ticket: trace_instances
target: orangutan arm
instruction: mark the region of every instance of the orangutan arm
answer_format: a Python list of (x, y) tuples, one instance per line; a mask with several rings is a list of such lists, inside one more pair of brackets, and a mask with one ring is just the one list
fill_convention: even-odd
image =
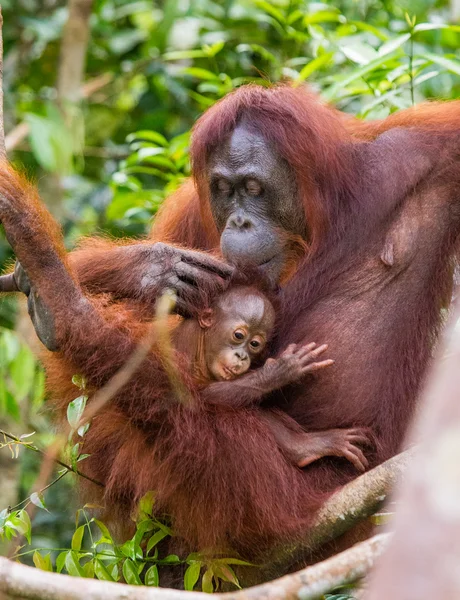
[(292, 344), (277, 358), (267, 360), (263, 367), (248, 373), (234, 380), (211, 383), (202, 390), (201, 396), (206, 403), (227, 406), (235, 409), (249, 407), (259, 404), (264, 396), (275, 390), (297, 381), (307, 374), (329, 366), (333, 364), (334, 360), (315, 361), (327, 348), (327, 344), (317, 347), (315, 343), (302, 346)]
[(355, 194), (361, 200), (365, 215), (366, 227), (379, 221), (387, 215), (412, 192), (414, 188), (459, 158), (460, 154), (460, 136), (454, 132), (439, 133), (420, 129), (399, 127), (386, 131), (373, 141), (356, 144), (354, 148), (354, 169), (357, 175)]
[[(59, 350), (62, 356), (69, 361), (76, 371), (87, 377), (93, 385), (100, 386), (116, 373), (126, 362), (135, 350), (144, 325), (133, 322), (129, 314), (119, 307), (113, 312), (85, 296), (69, 264), (60, 229), (38, 197), (34, 189), (7, 165), (1, 165), (0, 170), (0, 215), (7, 238), (23, 267), (17, 276), (19, 284), (28, 298), (28, 304), (38, 334), (46, 346), (53, 350)], [(150, 356), (136, 378), (136, 382), (146, 376), (150, 366), (160, 371), (159, 362)]]

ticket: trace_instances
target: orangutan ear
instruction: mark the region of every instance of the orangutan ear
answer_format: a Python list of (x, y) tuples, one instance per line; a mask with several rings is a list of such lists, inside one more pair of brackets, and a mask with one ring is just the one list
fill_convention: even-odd
[(215, 319), (214, 311), (210, 308), (209, 308), (202, 310), (198, 316), (198, 321), (201, 328), (206, 329), (210, 328), (214, 323)]

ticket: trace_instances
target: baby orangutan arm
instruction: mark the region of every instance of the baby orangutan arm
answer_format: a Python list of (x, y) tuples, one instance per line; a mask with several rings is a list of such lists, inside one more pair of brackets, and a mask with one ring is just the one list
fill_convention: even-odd
[[(202, 397), (209, 403), (225, 405), (235, 408), (243, 408), (259, 403), (266, 394), (298, 380), (304, 375), (332, 365), (334, 360), (315, 361), (327, 348), (327, 344), (317, 347), (314, 342), (305, 346), (290, 345), (277, 359), (268, 359), (263, 367), (232, 381), (212, 383), (203, 390)], [(279, 411), (261, 410), (260, 415), (270, 429), (282, 451), (290, 461), (300, 467), (304, 467), (321, 458), (328, 456), (344, 457), (352, 463), (362, 473), (369, 465), (359, 445), (369, 445), (369, 440), (363, 428), (336, 429), (312, 432), (305, 432), (294, 419)]]
[(368, 461), (359, 446), (370, 446), (370, 441), (365, 429), (357, 427), (353, 428), (340, 428), (321, 431), (314, 431), (306, 432), (299, 426), (297, 422), (285, 413), (275, 410), (262, 410), (261, 415), (262, 419), (266, 422), (275, 438), (278, 445), (288, 460), (300, 467), (305, 467), (319, 459), (328, 456), (343, 457), (352, 463), (358, 471), (364, 472), (368, 466)]
[(304, 375), (332, 365), (334, 360), (315, 361), (327, 348), (325, 344), (318, 347), (314, 342), (304, 346), (299, 346), (292, 344), (277, 358), (271, 358), (259, 369), (250, 372), (236, 379), (229, 381), (216, 382), (208, 385), (201, 391), (201, 396), (207, 403), (231, 407), (235, 409), (249, 407), (259, 404), (264, 396), (275, 390), (297, 381)]

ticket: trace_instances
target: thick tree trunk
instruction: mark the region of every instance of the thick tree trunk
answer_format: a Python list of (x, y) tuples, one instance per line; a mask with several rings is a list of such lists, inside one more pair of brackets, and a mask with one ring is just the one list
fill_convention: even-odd
[(425, 391), (418, 420), (414, 425), (413, 436), (421, 437), (423, 441), (397, 497), (399, 506), (394, 523), (395, 535), (371, 583), (368, 598), (372, 600), (431, 600), (435, 598), (455, 599), (460, 597), (460, 579), (459, 575), (460, 553), (460, 330), (460, 303), (458, 303), (452, 325), (445, 339), (446, 352), (444, 359), (438, 362)]

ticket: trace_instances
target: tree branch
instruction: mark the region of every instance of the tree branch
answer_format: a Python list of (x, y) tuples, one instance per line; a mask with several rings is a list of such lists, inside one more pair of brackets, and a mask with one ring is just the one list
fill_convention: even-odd
[(81, 98), (81, 88), (84, 75), (87, 49), (89, 38), (89, 21), (93, 4), (93, 0), (69, 0), (68, 9), (68, 17), (64, 29), (61, 45), (61, 51), (59, 63), (57, 90), (59, 99), (72, 102), (78, 102)]
[[(191, 592), (167, 589), (132, 586), (116, 583), (86, 579), (75, 579), (65, 575), (46, 572), (1, 558), (0, 559), (0, 591), (12, 598), (20, 598), (26, 600), (207, 600), (210, 596), (201, 592)], [(380, 534), (327, 560), (271, 582), (234, 592), (213, 594), (213, 600), (284, 600), (288, 599), (313, 600), (339, 585), (353, 582), (367, 574), (387, 545), (389, 534)]]
[(412, 448), (392, 458), (352, 481), (334, 493), (318, 512), (315, 523), (308, 533), (305, 539), (289, 547), (282, 547), (273, 552), (267, 560), (266, 573), (285, 573), (304, 559), (306, 553), (310, 554), (328, 542), (338, 537), (375, 513), (393, 490), (395, 483), (404, 472), (414, 453)]
[[(1, 429), (0, 430), (0, 434), (13, 441), (29, 449), (46, 457), (46, 451), (42, 450), (30, 442), (27, 442)], [(70, 472), (72, 472), (78, 476), (88, 480), (92, 483), (101, 487), (104, 487), (104, 484), (86, 475), (78, 470), (58, 459), (54, 457), (53, 462), (65, 468)]]

